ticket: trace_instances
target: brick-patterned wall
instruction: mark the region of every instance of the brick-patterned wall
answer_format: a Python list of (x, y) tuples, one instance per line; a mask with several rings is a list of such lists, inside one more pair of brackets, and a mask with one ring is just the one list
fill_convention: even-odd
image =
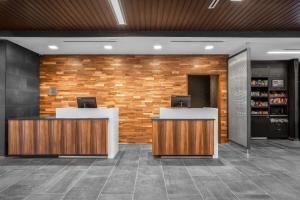
[[(170, 95), (187, 95), (187, 74), (219, 74), (219, 121), (220, 133), (219, 138), (222, 143), (227, 142), (227, 56), (221, 56), (150, 56), (142, 55), (110, 56), (98, 55), (86, 56), (88, 55), (76, 56), (71, 56), (43, 56), (41, 60), (40, 73), (40, 114), (43, 116), (55, 115), (55, 108), (62, 107), (76, 107), (76, 96), (96, 96), (98, 105), (102, 107), (107, 106), (114, 106), (120, 109), (119, 118), (120, 116), (119, 131), (120, 135), (119, 139), (121, 143), (151, 143), (152, 137), (152, 128), (151, 117), (158, 114), (160, 107), (170, 107)], [(57, 88), (57, 96), (49, 96), (49, 87), (54, 86)]]

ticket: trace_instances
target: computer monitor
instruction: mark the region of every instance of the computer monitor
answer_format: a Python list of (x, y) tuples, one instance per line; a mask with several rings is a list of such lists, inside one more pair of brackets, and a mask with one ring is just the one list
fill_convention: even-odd
[(97, 108), (96, 97), (77, 97), (77, 102), (78, 108)]
[(185, 107), (190, 108), (191, 106), (191, 96), (189, 95), (187, 96), (171, 96), (171, 107)]

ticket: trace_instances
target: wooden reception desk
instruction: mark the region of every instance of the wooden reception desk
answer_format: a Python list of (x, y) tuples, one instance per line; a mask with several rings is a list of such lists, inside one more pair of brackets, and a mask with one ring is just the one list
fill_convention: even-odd
[(217, 159), (218, 155), (218, 110), (214, 108), (176, 108), (172, 109), (164, 108), (160, 108), (160, 117), (153, 117), (153, 130), (152, 153), (156, 156), (211, 156)]
[(101, 108), (97, 109), (91, 108), (82, 109), (72, 108), (58, 108), (56, 111), (56, 117), (50, 118), (39, 118), (41, 117), (26, 118), (12, 119), (8, 121), (8, 155), (13, 156), (53, 155), (58, 156), (106, 156), (109, 158), (114, 158), (118, 152), (119, 148), (118, 143), (118, 108)]
[(108, 122), (108, 118), (90, 119), (69, 119), (47, 118), (24, 118), (20, 119), (8, 120), (8, 156), (21, 156), (44, 155), (55, 155), (59, 156), (64, 155), (69, 156), (92, 155), (107, 155), (107, 137), (108, 131), (107, 126)]

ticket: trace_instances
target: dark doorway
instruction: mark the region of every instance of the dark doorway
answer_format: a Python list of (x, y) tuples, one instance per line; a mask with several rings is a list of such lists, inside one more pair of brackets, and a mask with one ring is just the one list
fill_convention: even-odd
[(214, 75), (188, 75), (188, 94), (191, 95), (191, 107), (194, 108), (209, 107), (213, 107), (217, 108), (218, 106), (218, 76)]

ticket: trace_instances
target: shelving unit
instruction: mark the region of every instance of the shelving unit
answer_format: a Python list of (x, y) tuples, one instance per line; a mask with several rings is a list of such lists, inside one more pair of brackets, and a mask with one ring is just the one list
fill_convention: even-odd
[(251, 92), (251, 127), (252, 131), (251, 135), (252, 137), (283, 138), (288, 138), (289, 109), (288, 108), (288, 69), (285, 65), (273, 66), (269, 64), (261, 65), (263, 63), (259, 63), (259, 65), (252, 65)]
[(268, 116), (269, 114), (269, 98), (268, 83), (269, 85), (268, 78), (266, 77), (252, 77), (251, 82), (251, 115), (254, 116)]

